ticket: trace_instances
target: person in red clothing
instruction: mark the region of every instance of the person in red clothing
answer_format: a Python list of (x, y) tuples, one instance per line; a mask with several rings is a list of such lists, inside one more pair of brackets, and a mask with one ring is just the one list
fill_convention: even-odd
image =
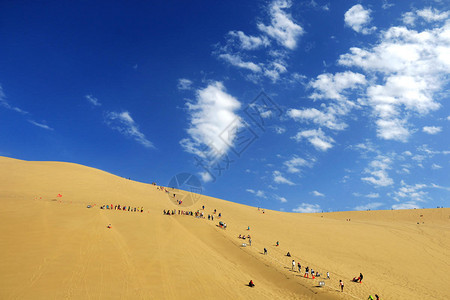
[(342, 293), (344, 288), (344, 284), (341, 279), (340, 281), (339, 285), (340, 284), (341, 291)]
[(255, 285), (251, 279), (248, 285), (250, 286), (248, 287), (254, 287)]

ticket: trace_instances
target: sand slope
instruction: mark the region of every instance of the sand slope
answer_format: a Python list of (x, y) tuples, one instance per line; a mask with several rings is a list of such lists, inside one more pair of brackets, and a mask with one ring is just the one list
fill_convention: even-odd
[[(162, 209), (179, 209), (167, 195), (153, 186), (128, 180), (94, 169), (74, 164), (53, 162), (29, 162), (0, 157), (0, 256), (0, 299), (197, 299), (367, 299), (368, 295), (378, 293), (382, 299), (445, 299), (450, 293), (450, 209), (324, 213), (320, 214), (292, 214), (265, 210), (264, 214), (256, 208), (203, 196), (189, 209), (196, 210), (205, 205), (205, 215), (216, 209), (223, 214), (222, 220), (229, 226), (225, 231), (217, 226), (217, 214), (215, 222), (188, 216), (164, 216)], [(331, 278), (322, 289), (317, 287), (319, 279), (304, 279), (302, 274), (290, 270), (291, 258), (323, 273), (330, 272)], [(144, 208), (144, 213), (98, 209), (99, 205), (111, 203)], [(252, 235), (252, 246), (241, 247), (242, 240), (236, 237), (243, 233)], [(363, 284), (349, 282), (361, 271), (364, 275)], [(339, 278), (345, 282), (344, 294), (338, 291)], [(245, 286), (251, 278), (256, 284), (255, 289)], [(268, 248), (268, 256), (261, 255), (264, 247)], [(285, 257), (287, 250), (293, 254), (293, 258)], [(279, 239), (280, 247), (274, 246)]]

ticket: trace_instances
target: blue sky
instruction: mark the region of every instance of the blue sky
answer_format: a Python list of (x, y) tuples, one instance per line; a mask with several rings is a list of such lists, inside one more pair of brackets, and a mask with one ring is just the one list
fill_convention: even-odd
[(1, 1), (0, 7), (0, 155), (28, 160), (64, 161), (84, 164), (135, 180), (166, 185), (177, 173), (188, 172), (201, 178), (204, 194), (250, 205), (291, 212), (382, 209), (447, 206), (450, 195), (450, 111), (449, 107), (450, 35), (450, 7), (447, 1), (277, 1), (225, 1), (214, 3), (199, 1), (154, 1), (150, 3), (63, 1)]

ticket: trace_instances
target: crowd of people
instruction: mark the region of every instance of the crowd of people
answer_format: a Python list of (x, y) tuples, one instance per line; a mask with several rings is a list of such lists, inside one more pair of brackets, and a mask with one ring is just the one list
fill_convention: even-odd
[(141, 214), (144, 210), (143, 207), (139, 208), (140, 207), (133, 207), (125, 205), (122, 206), (120, 205), (107, 204), (105, 205), (100, 206), (100, 209), (117, 210), (133, 212), (141, 212)]

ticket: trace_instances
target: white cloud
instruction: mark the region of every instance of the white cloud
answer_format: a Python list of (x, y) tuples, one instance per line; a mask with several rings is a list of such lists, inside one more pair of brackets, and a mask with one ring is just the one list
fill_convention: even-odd
[(383, 139), (390, 140), (394, 140), (404, 142), (406, 142), (410, 134), (409, 130), (406, 127), (406, 120), (394, 119), (388, 120), (382, 119), (376, 120), (377, 130), (377, 136)]
[(385, 187), (393, 184), (393, 180), (388, 176), (387, 170), (391, 169), (392, 160), (388, 157), (380, 155), (378, 155), (375, 160), (371, 161), (368, 168), (366, 168), (364, 172), (369, 174), (373, 176), (364, 177), (360, 179), (364, 181), (372, 184), (376, 186), (381, 186)]
[(371, 193), (366, 195), (365, 196), (365, 197), (370, 198), (379, 198), (379, 194), (377, 193)]
[(437, 134), (438, 133), (442, 131), (442, 127), (430, 126), (424, 126), (422, 129), (422, 131), (431, 135)]
[(250, 189), (246, 189), (246, 191), (250, 193), (255, 195), (257, 197), (263, 198), (267, 198), (267, 197), (264, 191), (260, 190), (254, 191), (256, 190)]
[(372, 202), (374, 203), (370, 203), (363, 205), (357, 206), (353, 209), (359, 211), (360, 211), (376, 209), (383, 205), (383, 203), (377, 202)]
[(293, 138), (294, 139), (298, 142), (305, 138), (306, 139), (318, 150), (322, 151), (326, 151), (331, 148), (333, 147), (334, 140), (330, 137), (326, 136), (323, 131), (319, 128), (318, 130), (307, 130), (298, 132)]
[(211, 172), (202, 172), (200, 173), (199, 173), (203, 182), (205, 182), (205, 183), (213, 181), (214, 179), (210, 173)]
[(442, 21), (448, 19), (449, 15), (450, 15), (450, 11), (440, 12), (439, 10), (430, 7), (420, 10), (416, 11), (416, 14), (420, 17), (424, 19), (425, 21), (430, 22)]
[(372, 198), (372, 199), (375, 198), (379, 198), (379, 194), (377, 193), (370, 193), (365, 195), (358, 193), (354, 192), (353, 195), (353, 196), (357, 197), (361, 197)]
[(227, 34), (234, 39), (238, 39), (239, 41), (239, 46), (241, 49), (248, 50), (252, 50), (257, 49), (262, 47), (266, 47), (270, 45), (270, 43), (267, 37), (263, 36), (250, 36), (241, 31), (231, 31)]
[(446, 120), (447, 119), (449, 122), (450, 120), (450, 116), (447, 116)]
[(286, 132), (286, 129), (284, 127), (278, 126), (274, 126), (273, 128), (276, 133), (278, 134), (282, 134)]
[(314, 204), (302, 203), (302, 204), (292, 210), (293, 212), (302, 213), (317, 213), (322, 211), (322, 210), (318, 204)]
[(132, 138), (139, 143), (148, 148), (154, 148), (154, 146), (145, 136), (139, 129), (139, 127), (132, 118), (128, 111), (124, 111), (119, 113), (117, 112), (110, 112), (106, 113), (106, 123), (113, 129), (118, 131), (124, 135)]
[(404, 203), (392, 205), (392, 208), (396, 210), (399, 209), (410, 209), (421, 208), (414, 202), (406, 202)]
[(409, 25), (414, 25), (416, 19), (416, 15), (412, 12), (407, 12), (402, 15), (402, 17), (403, 23)]
[(317, 197), (324, 197), (325, 195), (324, 194), (317, 191), (313, 191), (312, 193), (311, 191), (311, 194)]
[(295, 185), (294, 183), (283, 176), (281, 172), (276, 170), (277, 171), (273, 171), (273, 179), (275, 183), (282, 184)]
[(303, 28), (297, 24), (292, 20), (292, 16), (284, 11), (292, 6), (291, 1), (283, 0), (274, 0), (271, 5), (269, 11), (271, 18), (271, 25), (265, 25), (262, 23), (258, 23), (258, 29), (270, 37), (274, 39), (280, 44), (289, 49), (292, 50), (296, 48), (298, 39), (304, 32)]
[(88, 101), (89, 102), (93, 105), (96, 106), (101, 106), (101, 103), (98, 101), (99, 100), (92, 95), (90, 94), (88, 95), (85, 96), (85, 97)]
[(261, 67), (256, 64), (252, 62), (244, 62), (240, 56), (227, 53), (223, 54), (220, 54), (219, 57), (220, 58), (226, 61), (232, 65), (241, 68), (247, 69), (252, 71), (256, 73), (258, 73), (262, 71)]
[(289, 109), (287, 112), (287, 116), (297, 121), (309, 123), (311, 122), (321, 126), (336, 130), (343, 130), (348, 126), (344, 123), (337, 120), (334, 108), (328, 107), (328, 111), (325, 113), (314, 108), (302, 109)]
[(228, 145), (220, 136), (229, 125), (234, 124), (234, 130), (244, 126), (235, 112), (241, 107), (241, 103), (235, 98), (226, 92), (225, 88), (221, 82), (213, 82), (203, 89), (197, 90), (195, 103), (188, 103), (186, 104), (190, 117), (190, 123), (187, 132), (191, 138), (181, 139), (180, 143), (184, 150), (204, 158), (206, 157), (206, 152), (201, 147), (206, 146), (216, 156), (227, 152), (230, 146), (235, 140), (236, 130), (228, 132)]
[(295, 156), (294, 156), (289, 160), (284, 162), (284, 164), (287, 168), (287, 171), (290, 173), (297, 173), (301, 172), (300, 167), (307, 167), (311, 168), (315, 160), (313, 159), (310, 161), (308, 161), (302, 158)]
[(437, 164), (433, 163), (431, 167), (431, 168), (435, 170), (440, 169), (443, 167)]
[(419, 32), (402, 27), (392, 27), (382, 33), (380, 42), (370, 49), (351, 48), (349, 53), (340, 56), (339, 64), (348, 67), (352, 66), (359, 67), (373, 75), (378, 75), (377, 83), (371, 85), (366, 89), (367, 105), (372, 107), (377, 126), (377, 133), (380, 138), (391, 140), (406, 141), (410, 135), (408, 120), (414, 113), (420, 116), (424, 116), (430, 112), (438, 109), (442, 106), (436, 101), (440, 98), (432, 96), (446, 85), (445, 74), (449, 74), (450, 66), (450, 43), (448, 43), (450, 32), (450, 21), (443, 26)]
[(279, 195), (274, 195), (276, 199), (282, 203), (286, 203), (287, 201), (288, 200), (284, 197), (278, 196)]
[(316, 80), (312, 80), (309, 85), (317, 91), (309, 97), (315, 100), (318, 99), (324, 99), (345, 100), (345, 96), (341, 93), (348, 89), (355, 89), (362, 85), (366, 85), (366, 79), (364, 75), (356, 73), (349, 71), (334, 74), (326, 73), (318, 75)]
[(48, 126), (48, 125), (36, 122), (32, 120), (29, 120), (27, 121), (34, 125), (41, 128), (48, 130), (52, 130), (54, 129)]
[(404, 199), (405, 198), (409, 200), (410, 201), (419, 202), (423, 202), (427, 200), (428, 198), (428, 193), (429, 192), (423, 191), (423, 189), (428, 188), (430, 188), (430, 186), (423, 184), (407, 185), (402, 179), (401, 183), (401, 187), (398, 189), (399, 190), (394, 192), (394, 198), (396, 201), (400, 201), (400, 199)]
[[(309, 97), (314, 100), (321, 99), (334, 100), (334, 102), (328, 105), (324, 104), (321, 105), (321, 111), (315, 108), (299, 109), (288, 109), (287, 116), (299, 122), (312, 123), (334, 130), (344, 130), (348, 125), (340, 119), (351, 111), (357, 105), (347, 99), (345, 90), (354, 89), (366, 84), (365, 76), (361, 74), (348, 71), (334, 74), (327, 73), (319, 75), (316, 80), (312, 80), (309, 84), (309, 87), (314, 88), (315, 92)], [(321, 138), (321, 142), (316, 138), (316, 147), (320, 149), (326, 149), (330, 148), (332, 139), (327, 139)], [(323, 133), (320, 135), (323, 137)]]
[(371, 11), (370, 9), (364, 9), (363, 5), (358, 4), (352, 7), (345, 13), (344, 18), (346, 25), (350, 27), (354, 30), (359, 33), (365, 34), (369, 34), (377, 29), (375, 27), (369, 28), (365, 26), (370, 23), (371, 19), (370, 15)]
[(191, 80), (184, 78), (182, 78), (178, 80), (177, 88), (180, 90), (191, 90), (193, 82)]
[(21, 109), (17, 107), (15, 107), (11, 105), (7, 102), (5, 94), (4, 94), (2, 86), (0, 84), (0, 106), (2, 106), (6, 108), (17, 112), (23, 114), (28, 114), (28, 112)]

